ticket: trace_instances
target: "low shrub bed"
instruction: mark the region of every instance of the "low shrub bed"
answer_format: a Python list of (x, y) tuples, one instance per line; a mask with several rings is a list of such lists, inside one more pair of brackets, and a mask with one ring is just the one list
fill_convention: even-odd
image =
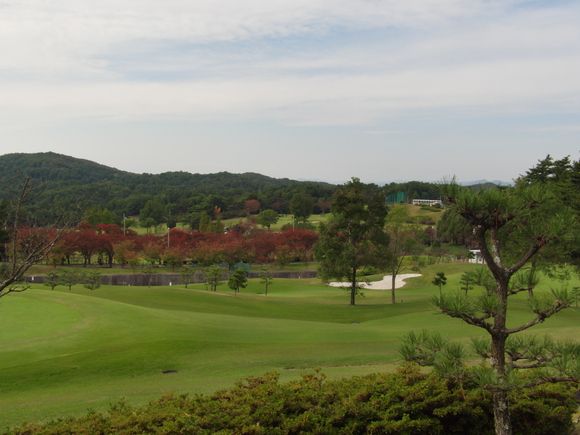
[[(122, 401), (113, 405), (106, 414), (91, 412), (80, 418), (61, 419), (38, 425), (29, 423), (5, 432), (10, 435), (55, 434), (232, 434), (412, 434), (421, 435), (452, 434), (493, 435), (493, 416), (490, 393), (468, 384), (460, 385), (439, 377), (420, 373), (417, 367), (408, 365), (393, 374), (376, 374), (333, 381), (327, 381), (319, 371), (302, 375), (302, 380), (281, 384), (276, 373), (269, 373), (261, 377), (248, 378), (229, 389), (220, 391), (208, 396), (180, 396), (166, 395), (144, 407), (133, 407)], [(577, 405), (572, 387), (564, 384), (555, 384), (512, 393), (512, 415), (514, 434), (545, 435), (569, 433), (572, 426), (572, 415)]]

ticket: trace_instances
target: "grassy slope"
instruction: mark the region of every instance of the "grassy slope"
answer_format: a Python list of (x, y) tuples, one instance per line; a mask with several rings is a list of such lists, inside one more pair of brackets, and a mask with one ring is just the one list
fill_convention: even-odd
[[(88, 407), (100, 410), (122, 397), (133, 403), (144, 403), (164, 393), (202, 393), (229, 386), (237, 379), (274, 370), (281, 372), (284, 381), (311, 367), (324, 366), (324, 372), (333, 378), (392, 369), (400, 336), (410, 329), (434, 328), (446, 336), (466, 341), (479, 331), (458, 321), (436, 314), (428, 300), (438, 289), (429, 283), (436, 271), (444, 270), (450, 280), (444, 291), (457, 288), (460, 274), (468, 265), (435, 265), (425, 271), (425, 276), (411, 280), (396, 296), (403, 304), (390, 305), (388, 292), (369, 290), (354, 308), (346, 305), (348, 298), (342, 290), (321, 286), (317, 280), (276, 280), (267, 297), (262, 295), (263, 287), (256, 280), (235, 298), (224, 284), (217, 293), (206, 293), (203, 286), (150, 288), (105, 287), (93, 292), (77, 286), (72, 292), (36, 287), (24, 293), (10, 296), (0, 301), (0, 384), (1, 427), (24, 421), (84, 413)], [(534, 330), (556, 334), (563, 338), (576, 338), (579, 309), (570, 309)], [(512, 318), (521, 322), (529, 317), (525, 312), (525, 295), (517, 295), (513, 301)], [(178, 370), (173, 374), (163, 374), (168, 370)]]
[[(291, 225), (293, 221), (293, 215), (289, 214), (280, 215), (277, 223), (271, 226), (271, 231), (280, 231), (283, 225)], [(323, 215), (311, 215), (308, 221), (316, 226), (319, 222), (324, 222), (332, 216), (331, 212)], [(221, 222), (227, 227), (232, 226), (247, 221), (248, 219), (244, 217), (236, 217), (238, 218), (225, 219)], [(163, 225), (150, 229), (149, 232), (159, 235), (167, 234), (167, 228)], [(144, 234), (148, 233), (147, 229), (139, 226), (138, 223), (138, 217), (132, 217), (136, 220), (137, 224), (130, 228), (140, 234)], [(185, 230), (189, 230), (189, 226), (184, 223), (178, 223), (177, 228)], [(435, 215), (435, 213), (421, 211), (421, 214), (431, 214)]]

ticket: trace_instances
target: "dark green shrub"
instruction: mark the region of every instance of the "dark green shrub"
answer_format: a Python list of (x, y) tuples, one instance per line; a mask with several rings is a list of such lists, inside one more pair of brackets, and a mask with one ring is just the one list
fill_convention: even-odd
[(433, 206), (421, 206), (420, 209), (421, 210), (435, 212), (442, 212), (441, 205), (437, 204)]
[(379, 271), (377, 268), (371, 267), (365, 267), (360, 269), (356, 271), (357, 276), (367, 276), (374, 275), (379, 273)]
[(419, 221), (418, 219), (419, 224), (426, 225), (432, 225), (430, 226), (436, 225), (436, 223), (432, 218), (428, 217), (419, 217)]
[[(133, 407), (122, 401), (112, 406), (107, 414), (91, 412), (82, 418), (57, 420), (41, 425), (27, 424), (5, 433), (10, 435), (135, 434), (156, 434), (160, 435), (187, 434), (205, 435), (216, 434), (290, 435), (299, 434), (402, 434), (429, 435), (446, 434), (493, 435), (493, 416), (490, 393), (466, 382), (462, 386), (440, 377), (420, 373), (417, 366), (407, 365), (394, 374), (376, 374), (332, 381), (327, 381), (319, 371), (302, 375), (301, 380), (280, 384), (276, 373), (269, 373), (261, 377), (253, 377), (237, 382), (234, 387), (206, 396), (164, 396), (144, 407)], [(572, 388), (561, 383), (512, 393), (514, 435), (552, 435), (570, 433), (571, 417), (577, 406)]]

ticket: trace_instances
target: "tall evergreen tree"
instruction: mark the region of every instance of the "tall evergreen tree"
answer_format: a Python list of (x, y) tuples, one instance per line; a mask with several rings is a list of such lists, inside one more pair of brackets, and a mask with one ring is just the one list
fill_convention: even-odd
[[(479, 298), (473, 299), (461, 293), (435, 297), (435, 303), (443, 313), (485, 330), (490, 336), (491, 346), (480, 345), (478, 354), (491, 360), (491, 373), (479, 379), (493, 394), (495, 429), (497, 435), (511, 435), (512, 431), (509, 410), (508, 392), (514, 387), (513, 369), (543, 366), (553, 360), (559, 360), (559, 366), (552, 377), (544, 375), (544, 381), (557, 380), (573, 380), (566, 371), (566, 349), (547, 346), (531, 354), (534, 344), (523, 338), (517, 348), (507, 346), (509, 336), (528, 329), (570, 305), (571, 299), (565, 290), (552, 292), (551, 300), (531, 298), (529, 302), (533, 316), (530, 321), (519, 326), (508, 325), (507, 319), (508, 297), (528, 289), (526, 284), (520, 287), (514, 286), (516, 273), (526, 266), (547, 246), (554, 245), (565, 238), (576, 234), (577, 226), (574, 214), (545, 187), (534, 185), (502, 190), (498, 189), (476, 192), (453, 183), (442, 186), (444, 195), (452, 208), (472, 227), (475, 240), (495, 283)], [(580, 373), (577, 358), (571, 370)], [(528, 361), (528, 364), (519, 364), (518, 360)], [(553, 353), (557, 348), (561, 353)]]
[(326, 224), (321, 224), (319, 228), (320, 239), (314, 246), (315, 258), (320, 262), (319, 269), (319, 276), (326, 281), (333, 279), (349, 281), (350, 305), (355, 305), (356, 297), (360, 292), (362, 284), (357, 275), (358, 269), (364, 266), (372, 266), (384, 269), (390, 257), (388, 249), (389, 239), (384, 230), (386, 216), (388, 212), (383, 195), (377, 193), (371, 197), (365, 196), (365, 186), (358, 178), (354, 178), (337, 190), (333, 197), (331, 208), (334, 217)]

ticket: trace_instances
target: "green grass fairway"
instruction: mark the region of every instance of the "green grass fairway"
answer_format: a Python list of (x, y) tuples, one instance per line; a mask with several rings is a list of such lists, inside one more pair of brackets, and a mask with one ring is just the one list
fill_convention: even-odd
[[(397, 305), (391, 305), (389, 291), (367, 291), (355, 307), (348, 306), (348, 296), (343, 290), (322, 286), (318, 280), (275, 280), (267, 296), (263, 295), (264, 287), (256, 280), (235, 297), (224, 283), (217, 293), (206, 292), (204, 285), (163, 287), (103, 287), (93, 292), (76, 285), (70, 293), (62, 286), (53, 291), (38, 285), (23, 293), (11, 295), (0, 300), (0, 429), (26, 421), (36, 421), (85, 413), (87, 409), (102, 410), (123, 397), (133, 404), (143, 404), (165, 393), (207, 393), (230, 386), (238, 379), (274, 370), (280, 372), (283, 382), (320, 365), (326, 374), (333, 378), (394, 369), (399, 338), (409, 330), (435, 329), (447, 337), (465, 341), (482, 331), (436, 313), (428, 300), (439, 291), (431, 282), (436, 271), (445, 271), (449, 282), (444, 291), (456, 289), (462, 272), (473, 265), (447, 264), (432, 266), (423, 271), (424, 276), (410, 280), (404, 288), (397, 291)], [(550, 333), (563, 338), (576, 338), (580, 309), (572, 308), (549, 320), (532, 331)], [(510, 318), (519, 322), (530, 318), (525, 309), (526, 295), (514, 296)], [(545, 281), (541, 291), (549, 290), (550, 283)]]
[[(130, 228), (140, 234), (144, 234), (151, 233), (159, 235), (163, 235), (167, 233), (167, 228), (164, 224), (148, 229), (139, 226), (138, 222), (138, 218), (135, 218), (136, 224)], [(293, 214), (286, 214), (284, 215), (279, 215), (279, 221), (271, 226), (271, 230), (276, 231), (280, 231), (283, 225), (292, 225), (293, 221)], [(311, 223), (316, 226), (319, 222), (325, 222), (332, 216), (330, 212), (322, 215), (311, 215), (308, 220)], [(235, 225), (239, 223), (245, 222), (249, 219), (245, 217), (238, 217), (236, 218), (225, 219), (221, 221), (226, 227)], [(179, 223), (177, 226), (178, 229), (189, 230), (189, 225), (185, 223)], [(421, 214), (430, 215), (435, 213), (422, 211)]]

